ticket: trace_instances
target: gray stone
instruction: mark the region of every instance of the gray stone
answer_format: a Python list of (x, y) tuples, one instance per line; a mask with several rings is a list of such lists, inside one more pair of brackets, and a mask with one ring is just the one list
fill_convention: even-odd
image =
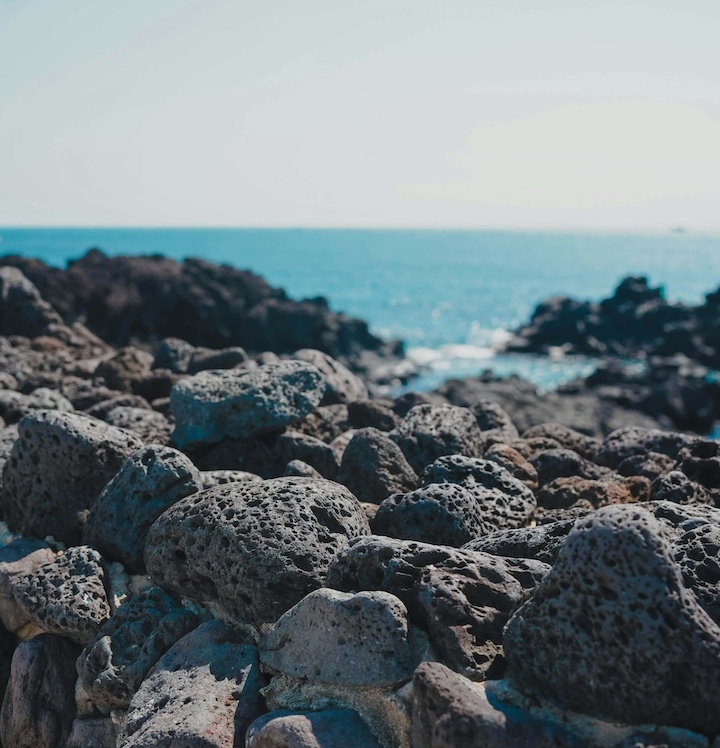
[(494, 444), (508, 443), (518, 438), (519, 434), (510, 416), (497, 402), (482, 399), (472, 405), (472, 409), (482, 433), (484, 447), (486, 448)]
[(361, 379), (354, 374), (346, 367), (338, 361), (326, 354), (314, 349), (301, 349), (292, 354), (292, 358), (313, 365), (322, 375), (326, 385), (323, 404), (343, 404), (368, 398), (368, 391)]
[(193, 444), (219, 442), (227, 437), (240, 438), (284, 427), (308, 414), (320, 403), (326, 386), (321, 374), (313, 365), (298, 361), (287, 361), (276, 364), (268, 364), (253, 370), (226, 370), (206, 371), (179, 381), (172, 389), (170, 398), (171, 408), (177, 424), (172, 438), (178, 446), (183, 447)]
[(219, 485), (230, 483), (242, 482), (252, 480), (261, 480), (260, 476), (251, 472), (239, 470), (210, 470), (206, 471), (201, 471), (202, 490)]
[(326, 443), (330, 443), (350, 428), (348, 417), (349, 405), (338, 404), (319, 407), (300, 420), (293, 423), (292, 430), (317, 438)]
[(8, 424), (15, 423), (28, 414), (38, 410), (55, 410), (63, 412), (69, 412), (74, 410), (70, 401), (58, 392), (45, 388), (38, 388), (30, 394), (23, 394), (19, 392), (7, 390), (0, 390), (0, 417)]
[(571, 450), (585, 458), (593, 461), (601, 445), (601, 440), (582, 433), (559, 423), (544, 423), (529, 428), (521, 435), (527, 440), (539, 437), (552, 439), (565, 449)]
[(119, 727), (109, 716), (99, 718), (75, 719), (70, 736), (64, 748), (117, 748), (119, 732)]
[(441, 456), (458, 454), (470, 457), (478, 457), (482, 455), (483, 447), (482, 435), (474, 415), (469, 409), (450, 405), (440, 405), (422, 404), (411, 408), (403, 420), (391, 435), (401, 448), (411, 466), (418, 473)]
[(508, 471), (511, 475), (525, 484), (531, 491), (536, 492), (538, 488), (538, 475), (536, 470), (532, 463), (528, 460), (519, 452), (507, 444), (503, 443), (495, 443), (486, 449), (484, 457), (495, 462)]
[(301, 460), (311, 466), (322, 476), (330, 480), (337, 479), (338, 465), (333, 450), (328, 444), (312, 436), (292, 431), (287, 431), (278, 437), (275, 443), (274, 452), (278, 459), (279, 464), (285, 465), (292, 460)]
[(187, 366), (187, 373), (192, 375), (201, 371), (239, 368), (249, 360), (249, 358), (245, 350), (238, 346), (217, 350), (205, 348), (197, 348), (193, 351)]
[(625, 427), (612, 432), (604, 440), (595, 457), (597, 463), (615, 469), (627, 458), (635, 455), (656, 452), (676, 459), (682, 448), (693, 443), (697, 438), (687, 434), (635, 427)]
[(390, 686), (400, 684), (410, 678), (419, 661), (409, 637), (406, 607), (398, 598), (385, 592), (374, 591), (351, 594), (329, 589), (319, 589), (309, 594), (283, 615), (263, 637), (259, 645), (261, 662), (264, 668), (299, 679), (322, 683), (358, 686)]
[(19, 645), (13, 656), (10, 679), (0, 715), (0, 739), (6, 748), (63, 748), (69, 736), (75, 714), (74, 688), (75, 676), (73, 664), (79, 648), (66, 639), (58, 636), (41, 635)]
[(617, 472), (621, 475), (626, 476), (641, 476), (654, 480), (672, 471), (675, 465), (675, 460), (669, 456), (654, 452), (648, 452), (650, 453), (633, 455), (627, 458), (620, 463), (617, 468)]
[(62, 319), (49, 303), (42, 298), (38, 290), (19, 269), (7, 266), (0, 268), (0, 335), (20, 335), (30, 338), (48, 334), (54, 326), (63, 324)]
[(684, 586), (681, 570), (673, 559), (667, 537), (657, 519), (639, 507), (613, 506), (604, 508), (579, 521), (567, 539), (553, 568), (531, 599), (517, 611), (506, 626), (504, 638), (505, 653), (513, 676), (524, 690), (550, 698), (566, 708), (627, 722), (672, 725), (710, 734), (720, 731), (720, 712), (715, 708), (720, 686), (720, 628), (700, 606), (695, 595)]
[(172, 372), (180, 374), (187, 373), (189, 363), (195, 350), (193, 345), (183, 340), (171, 337), (163, 339), (157, 347), (153, 364), (153, 369), (166, 369)]
[(133, 571), (141, 573), (145, 570), (143, 556), (146, 537), (152, 523), (168, 508), (184, 497), (194, 494), (202, 489), (202, 479), (199, 471), (184, 454), (167, 446), (149, 445), (131, 454), (94, 503), (83, 530), (83, 542), (96, 546), (109, 558), (121, 561)]
[(569, 508), (578, 504), (589, 504), (593, 509), (612, 504), (625, 504), (646, 501), (650, 498), (651, 483), (647, 478), (639, 476), (624, 477), (614, 474), (595, 480), (586, 479), (575, 476), (571, 477), (561, 477), (543, 485), (538, 492), (538, 505), (547, 509), (558, 509)]
[(17, 632), (30, 620), (25, 612), (18, 604), (13, 593), (13, 589), (18, 580), (26, 576), (36, 573), (40, 567), (54, 559), (55, 555), (45, 542), (32, 538), (18, 538), (0, 549), (0, 620), (5, 628), (11, 632)]
[(382, 432), (374, 428), (363, 428), (353, 432), (352, 437), (343, 450), (338, 480), (345, 485), (363, 501), (379, 503), (394, 493), (402, 493), (414, 489), (418, 482), (417, 474), (410, 466), (398, 445)]
[(175, 745), (185, 748), (232, 748), (241, 744), (247, 727), (263, 711), (259, 690), (263, 683), (255, 647), (244, 644), (232, 630), (215, 620), (204, 624), (178, 641), (158, 662), (132, 699), (127, 715), (127, 736), (122, 748), (152, 748)]
[(382, 748), (357, 713), (349, 709), (328, 709), (317, 712), (278, 710), (260, 717), (251, 724), (246, 735), (246, 748)]
[(534, 494), (526, 485), (497, 463), (490, 460), (468, 457), (460, 455), (450, 455), (438, 459), (424, 471), (421, 477), (423, 485), (448, 483), (457, 484), (474, 495), (482, 507), (485, 517), (494, 529), (507, 529), (525, 526), (531, 521), (537, 505)]
[(681, 449), (677, 456), (677, 467), (688, 477), (713, 493), (716, 503), (720, 502), (720, 442), (713, 439), (698, 438), (692, 443)]
[(586, 479), (598, 479), (607, 475), (609, 471), (593, 463), (571, 450), (563, 448), (561, 449), (553, 449), (539, 452), (530, 460), (537, 472), (539, 484), (541, 487), (558, 478), (579, 477)]
[(682, 472), (678, 470), (673, 470), (653, 480), (651, 487), (650, 498), (655, 501), (668, 501), (680, 504), (705, 504), (712, 505), (713, 497), (709, 491), (699, 484), (693, 481)]
[[(152, 406), (145, 398), (135, 394), (123, 393), (119, 394), (115, 394), (110, 397), (103, 397), (87, 408), (78, 408), (84, 410), (86, 414), (92, 416), (101, 420), (105, 420), (110, 412), (117, 408), (124, 408), (143, 409), (149, 412), (152, 412)], [(108, 390), (106, 394), (111, 394), (115, 391)]]
[(130, 431), (135, 434), (146, 444), (168, 444), (173, 427), (164, 415), (156, 411), (142, 408), (118, 406), (108, 412), (104, 420), (110, 425)]
[(80, 543), (81, 528), (85, 513), (128, 456), (143, 444), (132, 434), (79, 414), (40, 411), (24, 417), (19, 424), (19, 436), (3, 469), (3, 490), (0, 501), (8, 526), (22, 534), (43, 537), (50, 535), (68, 544)]
[(99, 364), (95, 370), (94, 375), (103, 379), (109, 388), (124, 392), (132, 392), (134, 384), (144, 378), (149, 372), (154, 358), (152, 354), (132, 346), (127, 346), (119, 350), (115, 355)]
[(76, 546), (68, 549), (65, 553), (40, 567), (35, 574), (23, 577), (14, 583), (13, 592), (19, 606), (31, 622), (47, 633), (57, 634), (84, 645), (93, 638), (101, 625), (111, 614), (105, 587), (105, 573), (99, 553), (93, 549), (85, 546)]
[(290, 477), (294, 476), (296, 477), (319, 478), (323, 477), (315, 468), (299, 459), (289, 461), (285, 467), (284, 476)]
[(149, 572), (159, 585), (189, 598), (214, 604), (216, 611), (232, 620), (257, 625), (274, 621), (307, 594), (322, 585), (329, 564), (335, 553), (347, 547), (351, 538), (368, 534), (369, 526), (361, 504), (344, 486), (324, 480), (303, 478), (279, 478), (260, 482), (252, 481), (215, 487), (182, 500), (166, 511), (152, 526), (146, 545), (145, 560)]
[(153, 588), (124, 604), (100, 629), (92, 642), (85, 647), (76, 664), (80, 682), (92, 703), (106, 713), (116, 709), (127, 709), (131, 699), (150, 670), (167, 650), (200, 623), (198, 617), (178, 604), (158, 588)]
[(400, 418), (392, 411), (390, 402), (386, 403), (375, 400), (357, 400), (348, 404), (348, 419), (352, 428), (358, 429), (372, 427), (384, 432), (392, 431), (399, 424)]

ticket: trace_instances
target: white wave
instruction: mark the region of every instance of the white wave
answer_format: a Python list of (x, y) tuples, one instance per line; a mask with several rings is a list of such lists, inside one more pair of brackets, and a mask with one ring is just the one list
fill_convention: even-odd
[(447, 344), (438, 348), (416, 347), (407, 349), (407, 356), (415, 363), (420, 366), (436, 369), (446, 369), (460, 361), (470, 362), (490, 360), (496, 353), (492, 347), (463, 344)]

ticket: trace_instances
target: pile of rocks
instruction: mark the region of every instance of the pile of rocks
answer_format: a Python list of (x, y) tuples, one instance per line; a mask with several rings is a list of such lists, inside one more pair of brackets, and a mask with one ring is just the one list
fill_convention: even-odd
[(720, 442), (688, 434), (628, 425), (600, 440), (552, 422), (521, 430), (498, 403), (480, 400), (461, 406), (414, 395), (391, 400), (370, 399), (366, 385), (343, 364), (317, 349), (250, 355), (238, 347), (210, 351), (169, 337), (151, 353), (128, 346), (116, 351), (81, 325), (68, 325), (16, 268), (0, 268), (0, 408), (1, 516), (8, 527), (0, 553), (0, 739), (6, 748), (196, 748), (462, 748), (474, 746), (720, 747), (720, 454)]

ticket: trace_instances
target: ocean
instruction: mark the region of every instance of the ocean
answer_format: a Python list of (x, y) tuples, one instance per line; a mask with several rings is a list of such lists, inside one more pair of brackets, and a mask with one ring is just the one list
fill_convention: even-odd
[(622, 278), (629, 274), (647, 275), (652, 283), (665, 287), (667, 299), (696, 303), (720, 285), (720, 236), (685, 232), (635, 234), (484, 231), (477, 230), (231, 229), (0, 228), (0, 254), (19, 254), (38, 258), (60, 267), (95, 246), (110, 254), (160, 254), (177, 259), (193, 256), (254, 271), (296, 299), (321, 295), (327, 297), (332, 309), (363, 318), (379, 336), (405, 339), (409, 356), (424, 366), (423, 374), (411, 387), (427, 391), (449, 377), (473, 376), (488, 368), (504, 376), (515, 372), (546, 389), (593, 370), (593, 360), (575, 357), (553, 360), (541, 357), (497, 353), (497, 349), (510, 331), (528, 319), (538, 302), (558, 293), (595, 301), (609, 295)]

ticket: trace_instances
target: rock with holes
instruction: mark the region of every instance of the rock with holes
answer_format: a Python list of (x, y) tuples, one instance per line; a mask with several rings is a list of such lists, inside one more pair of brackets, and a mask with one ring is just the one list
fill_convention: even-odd
[(518, 431), (509, 415), (498, 403), (487, 400), (480, 400), (473, 404), (472, 409), (482, 433), (484, 448), (496, 444), (508, 443), (519, 437)]
[(187, 369), (187, 374), (195, 374), (201, 371), (207, 370), (228, 369), (239, 368), (248, 362), (249, 358), (245, 350), (238, 346), (234, 346), (218, 350), (203, 348), (196, 348), (192, 353)]
[(0, 621), (9, 632), (17, 632), (30, 621), (25, 612), (18, 604), (13, 593), (13, 589), (16, 583), (24, 577), (38, 573), (38, 569), (55, 558), (55, 555), (45, 542), (32, 538), (18, 538), (0, 549)]
[(19, 424), (19, 436), (3, 469), (3, 488), (0, 503), (4, 516), (10, 528), (23, 534), (38, 537), (53, 536), (68, 544), (80, 542), (82, 524), (85, 514), (107, 483), (116, 473), (126, 458), (143, 444), (141, 440), (130, 433), (78, 414), (49, 411), (40, 411), (24, 417)]
[(44, 300), (35, 286), (19, 269), (12, 267), (1, 267), (0, 272), (0, 335), (20, 335), (31, 338), (48, 334), (53, 328), (62, 324), (62, 318), (48, 302)]
[(542, 423), (527, 429), (523, 434), (523, 439), (545, 438), (553, 440), (563, 448), (574, 452), (589, 460), (593, 460), (601, 445), (601, 441), (559, 423)]
[(325, 382), (320, 372), (313, 365), (300, 361), (286, 361), (275, 364), (267, 364), (252, 370), (226, 370), (204, 371), (176, 382), (171, 392), (170, 403), (176, 426), (173, 435), (174, 442), (182, 448), (193, 444), (219, 442), (226, 438), (242, 438), (282, 428), (306, 415), (319, 405), (325, 390)]
[(537, 491), (538, 485), (538, 476), (535, 467), (519, 452), (505, 443), (494, 443), (485, 452), (484, 458), (495, 462), (508, 471), (511, 475), (525, 484), (533, 492)]
[(671, 556), (671, 547), (661, 525), (650, 513), (636, 507), (610, 505), (579, 521), (568, 537), (553, 568), (531, 599), (516, 612), (505, 628), (504, 649), (511, 673), (524, 690), (552, 699), (565, 708), (627, 722), (677, 726), (710, 734), (720, 731), (720, 713), (716, 708), (720, 684), (720, 628), (701, 607), (695, 595), (684, 586), (681, 570)]
[(181, 606), (169, 596), (158, 588), (152, 588), (146, 592), (126, 603), (102, 626), (93, 640), (85, 647), (76, 664), (80, 682), (92, 703), (106, 713), (116, 709), (127, 709), (131, 699), (150, 670), (168, 649), (200, 623), (197, 616)]
[(625, 504), (646, 501), (650, 498), (650, 481), (646, 478), (638, 476), (628, 477), (620, 477), (616, 475), (596, 480), (590, 480), (577, 477), (558, 478), (542, 486), (538, 494), (538, 504), (547, 509), (559, 509), (571, 507), (577, 503), (586, 502), (596, 509), (609, 504)]
[(655, 479), (651, 485), (650, 498), (655, 501), (668, 501), (680, 504), (713, 504), (713, 496), (707, 489), (689, 478), (682, 472), (678, 470), (671, 471)]
[(279, 710), (271, 712), (255, 720), (248, 729), (246, 736), (246, 748), (380, 748), (380, 745), (356, 712), (350, 709), (327, 709), (319, 712)]
[(144, 571), (143, 552), (148, 531), (153, 522), (168, 508), (184, 497), (196, 493), (202, 489), (202, 479), (199, 471), (184, 454), (167, 446), (149, 445), (133, 453), (125, 462), (100, 495), (92, 507), (83, 530), (84, 542), (97, 547), (109, 558), (123, 562), (128, 568), (139, 573)]
[(230, 483), (242, 482), (252, 480), (261, 480), (260, 476), (251, 472), (239, 470), (211, 470), (207, 471), (201, 471), (202, 490), (219, 485)]
[(93, 717), (95, 718), (77, 719), (73, 722), (72, 730), (64, 748), (117, 748), (120, 732), (119, 725), (110, 717)]
[(97, 551), (86, 546), (76, 546), (38, 568), (36, 573), (17, 580), (13, 586), (13, 594), (18, 604), (29, 620), (45, 632), (63, 636), (83, 645), (93, 638), (101, 625), (111, 614), (105, 586), (106, 575), (100, 555)]
[(95, 370), (94, 375), (103, 379), (109, 388), (128, 393), (132, 392), (134, 384), (144, 378), (149, 372), (154, 359), (152, 354), (132, 346), (127, 346), (119, 350), (115, 355), (99, 364)]
[(417, 486), (418, 478), (398, 446), (384, 433), (374, 428), (364, 428), (354, 431), (343, 451), (338, 480), (345, 485), (363, 501), (379, 503), (394, 493), (401, 493), (412, 490)]
[(571, 450), (563, 448), (541, 451), (530, 460), (537, 472), (539, 485), (543, 486), (556, 479), (576, 476), (587, 479), (598, 479), (608, 474), (608, 470), (598, 466)]
[(675, 465), (675, 460), (669, 456), (654, 452), (647, 452), (649, 453), (629, 456), (619, 464), (616, 471), (621, 475), (626, 476), (641, 476), (653, 480), (672, 471)]
[(537, 505), (534, 494), (526, 485), (497, 463), (492, 461), (478, 458), (470, 458), (460, 455), (450, 455), (438, 459), (423, 472), (421, 479), (423, 485), (451, 483), (457, 484), (474, 495), (482, 507), (484, 516), (493, 529), (506, 529), (525, 526), (531, 521)]
[(185, 748), (232, 748), (241, 744), (246, 728), (263, 711), (259, 690), (263, 684), (256, 647), (246, 645), (234, 631), (215, 620), (202, 625), (178, 641), (160, 659), (132, 699), (127, 714), (125, 748), (152, 748), (175, 745)]
[(263, 637), (259, 645), (261, 662), (265, 669), (301, 680), (329, 684), (371, 687), (396, 685), (409, 679), (418, 663), (420, 655), (409, 636), (406, 607), (398, 598), (386, 592), (363, 592), (351, 594), (331, 589), (319, 589), (309, 594), (283, 615)]
[(600, 464), (615, 469), (628, 457), (654, 452), (676, 458), (681, 450), (695, 441), (697, 437), (681, 433), (635, 427), (625, 427), (612, 432), (606, 438), (598, 449), (594, 459)]
[(275, 443), (274, 452), (280, 465), (285, 465), (293, 460), (301, 460), (311, 466), (322, 476), (331, 480), (337, 479), (338, 465), (332, 448), (324, 442), (314, 437), (289, 430), (279, 436)]
[(428, 485), (404, 494), (393, 494), (380, 504), (371, 524), (374, 533), (400, 539), (429, 542), (456, 547), (497, 529), (476, 495), (457, 484), (446, 483)]
[(170, 337), (162, 339), (157, 347), (153, 364), (153, 369), (166, 369), (174, 373), (183, 374), (187, 373), (188, 367), (196, 347), (182, 339)]
[(469, 409), (451, 405), (441, 405), (421, 404), (411, 408), (403, 420), (391, 434), (402, 450), (411, 466), (418, 473), (441, 456), (458, 454), (473, 457), (482, 456), (483, 446), (482, 435), (474, 415)]
[(146, 444), (167, 444), (170, 440), (172, 426), (164, 415), (156, 411), (140, 408), (119, 406), (109, 411), (104, 420), (112, 426), (130, 431), (135, 434)]
[(349, 403), (356, 400), (366, 399), (368, 395), (367, 387), (360, 378), (351, 372), (347, 367), (323, 352), (313, 349), (302, 349), (297, 351), (292, 355), (293, 359), (305, 362), (314, 366), (322, 375), (326, 385), (323, 404), (340, 404)]
[(0, 417), (8, 424), (14, 424), (27, 414), (40, 410), (55, 410), (63, 412), (69, 412), (73, 410), (72, 404), (59, 392), (45, 388), (38, 388), (30, 394), (26, 394), (9, 390), (0, 390)]
[(74, 686), (75, 682), (74, 663), (79, 647), (61, 636), (41, 635), (20, 644), (13, 655), (10, 679), (0, 715), (0, 739), (6, 748), (58, 748), (65, 745), (71, 730), (75, 713)]
[(681, 449), (677, 456), (677, 468), (695, 482), (714, 493), (715, 501), (720, 501), (720, 442), (713, 439), (699, 439)]
[(368, 534), (369, 527), (362, 505), (344, 486), (322, 479), (284, 477), (258, 482), (252, 481), (218, 486), (182, 500), (166, 511), (151, 528), (146, 545), (145, 560), (149, 573), (158, 584), (183, 596), (210, 604), (218, 614), (232, 620), (255, 625), (272, 622), (306, 595), (322, 585), (330, 561), (337, 552), (347, 547), (351, 539)]
[(348, 421), (348, 405), (340, 404), (319, 407), (300, 420), (293, 423), (293, 430), (319, 439), (324, 442), (329, 443), (351, 427)]

